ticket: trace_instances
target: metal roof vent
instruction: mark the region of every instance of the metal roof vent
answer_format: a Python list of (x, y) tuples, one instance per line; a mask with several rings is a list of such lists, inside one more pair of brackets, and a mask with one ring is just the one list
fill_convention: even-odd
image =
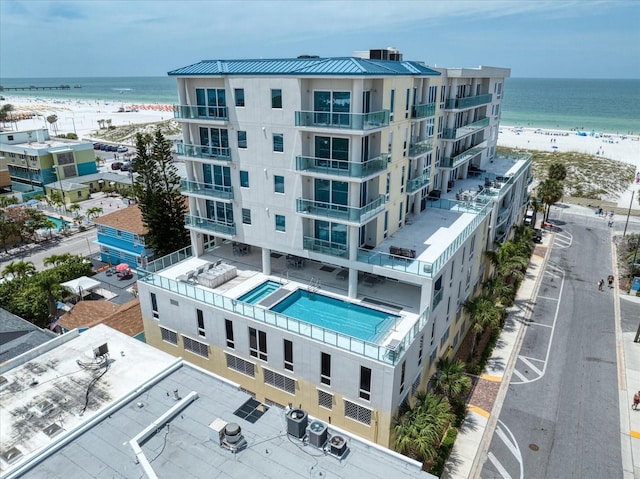
[(305, 436), (306, 431), (308, 422), (308, 415), (304, 410), (300, 409), (293, 409), (286, 413), (287, 423), (287, 433), (292, 436), (301, 439)]
[(307, 429), (309, 443), (313, 446), (322, 449), (327, 441), (328, 430), (327, 432), (327, 426), (323, 423), (319, 421), (312, 421)]
[(43, 400), (36, 405), (36, 410), (37, 410), (39, 414), (43, 416), (48, 414), (54, 409), (54, 405), (50, 402), (46, 400)]
[(22, 452), (16, 447), (11, 447), (10, 449), (0, 452), (0, 458), (5, 464), (9, 465), (13, 463), (18, 460), (22, 456)]
[(333, 435), (329, 441), (330, 454), (336, 457), (340, 458), (344, 457), (348, 450), (346, 440), (343, 436), (337, 435)]
[(62, 432), (62, 429), (58, 424), (54, 423), (50, 425), (43, 429), (43, 433), (46, 435), (50, 438), (51, 438)]
[(247, 442), (242, 435), (240, 426), (236, 423), (230, 423), (225, 426), (224, 430), (223, 447), (228, 448), (231, 452), (235, 453), (243, 449), (247, 446)]

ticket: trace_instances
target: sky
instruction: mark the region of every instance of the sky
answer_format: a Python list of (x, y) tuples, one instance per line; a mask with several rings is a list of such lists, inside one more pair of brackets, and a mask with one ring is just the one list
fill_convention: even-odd
[(424, 61), (428, 66), (449, 67), (495, 66), (511, 68), (511, 77), (550, 78), (640, 78), (640, 0), (504, 0), (438, 1), (434, 0), (324, 1), (289, 0), (231, 1), (156, 0), (100, 1), (0, 0), (0, 78), (45, 77), (164, 76), (168, 71), (206, 59), (274, 58), (293, 57), (303, 54), (344, 57), (361, 50), (395, 47), (409, 60)]

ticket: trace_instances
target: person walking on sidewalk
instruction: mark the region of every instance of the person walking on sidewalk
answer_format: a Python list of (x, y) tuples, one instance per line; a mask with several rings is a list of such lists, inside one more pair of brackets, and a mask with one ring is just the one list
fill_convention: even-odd
[(598, 283), (598, 289), (599, 291), (603, 291), (604, 279), (600, 279), (600, 281)]
[(632, 409), (637, 410), (640, 403), (640, 391), (639, 391), (635, 393), (633, 397), (633, 403), (631, 407)]
[(608, 278), (608, 286), (609, 288), (613, 288), (614, 277), (613, 275), (609, 275)]

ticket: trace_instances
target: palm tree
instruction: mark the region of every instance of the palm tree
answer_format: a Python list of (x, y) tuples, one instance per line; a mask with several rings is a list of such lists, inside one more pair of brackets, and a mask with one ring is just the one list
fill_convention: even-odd
[(550, 207), (562, 198), (564, 191), (562, 184), (558, 181), (552, 178), (547, 178), (538, 185), (537, 190), (538, 197), (542, 200), (546, 207), (544, 216), (544, 220), (547, 222), (550, 211)]
[(512, 304), (515, 294), (515, 290), (512, 285), (507, 284), (501, 276), (493, 276), (485, 281), (483, 285), (484, 290), (501, 305), (508, 305)]
[(75, 203), (72, 204), (67, 207), (67, 209), (68, 211), (74, 213), (75, 217), (76, 216), (80, 213), (78, 213), (81, 208), (79, 204)]
[(103, 208), (99, 207), (92, 207), (88, 209), (87, 208), (86, 214), (88, 219), (91, 220), (99, 216), (103, 213)]
[(441, 358), (437, 364), (437, 371), (433, 381), (433, 385), (436, 391), (444, 395), (450, 402), (458, 400), (466, 394), (471, 386), (471, 381), (465, 374), (465, 364), (461, 361), (457, 360), (451, 361), (445, 358)]
[(10, 120), (11, 116), (11, 112), (14, 110), (14, 106), (11, 104), (4, 104), (0, 109), (0, 122), (1, 120), (3, 126), (5, 126), (6, 122)]
[(52, 235), (52, 230), (56, 228), (56, 223), (52, 220), (48, 218), (46, 219), (45, 219), (42, 225), (43, 228), (49, 231), (49, 236), (51, 239)]
[(73, 255), (69, 253), (64, 253), (60, 255), (53, 254), (49, 256), (44, 259), (43, 264), (46, 266), (57, 266), (63, 263), (74, 261), (76, 259), (76, 255)]
[(21, 279), (36, 272), (35, 266), (32, 262), (20, 260), (21, 261), (12, 261), (3, 269), (2, 274), (4, 278), (10, 274), (12, 276), (12, 280), (16, 278)]
[(56, 317), (57, 313), (57, 301), (56, 296), (61, 296), (61, 289), (59, 277), (51, 269), (40, 273), (36, 281), (37, 288), (45, 293), (47, 298), (47, 307), (49, 316), (49, 320), (53, 321)]
[(464, 309), (470, 316), (472, 323), (472, 329), (474, 333), (470, 356), (473, 357), (478, 337), (483, 332), (487, 329), (496, 330), (499, 328), (504, 310), (502, 306), (497, 305), (492, 297), (487, 295), (482, 295), (466, 301), (463, 304)]
[(558, 181), (563, 181), (567, 175), (567, 171), (565, 165), (559, 162), (554, 162), (549, 165), (548, 169), (547, 178)]
[(46, 117), (47, 122), (50, 124), (54, 131), (54, 133), (57, 133), (57, 123), (58, 119), (57, 115), (53, 114)]

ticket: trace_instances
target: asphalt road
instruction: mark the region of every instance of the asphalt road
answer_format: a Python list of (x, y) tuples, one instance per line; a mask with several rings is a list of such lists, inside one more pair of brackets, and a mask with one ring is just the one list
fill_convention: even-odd
[[(614, 290), (606, 288), (606, 278), (612, 271), (612, 231), (604, 220), (588, 213), (557, 209), (550, 218), (558, 226), (549, 260), (542, 277), (532, 316), (527, 328), (508, 390), (480, 477), (484, 479), (499, 478), (556, 479), (613, 479), (622, 477), (622, 465), (615, 334)], [(605, 291), (598, 291), (597, 283), (600, 278), (605, 278)], [(630, 231), (638, 231), (635, 220)]]

